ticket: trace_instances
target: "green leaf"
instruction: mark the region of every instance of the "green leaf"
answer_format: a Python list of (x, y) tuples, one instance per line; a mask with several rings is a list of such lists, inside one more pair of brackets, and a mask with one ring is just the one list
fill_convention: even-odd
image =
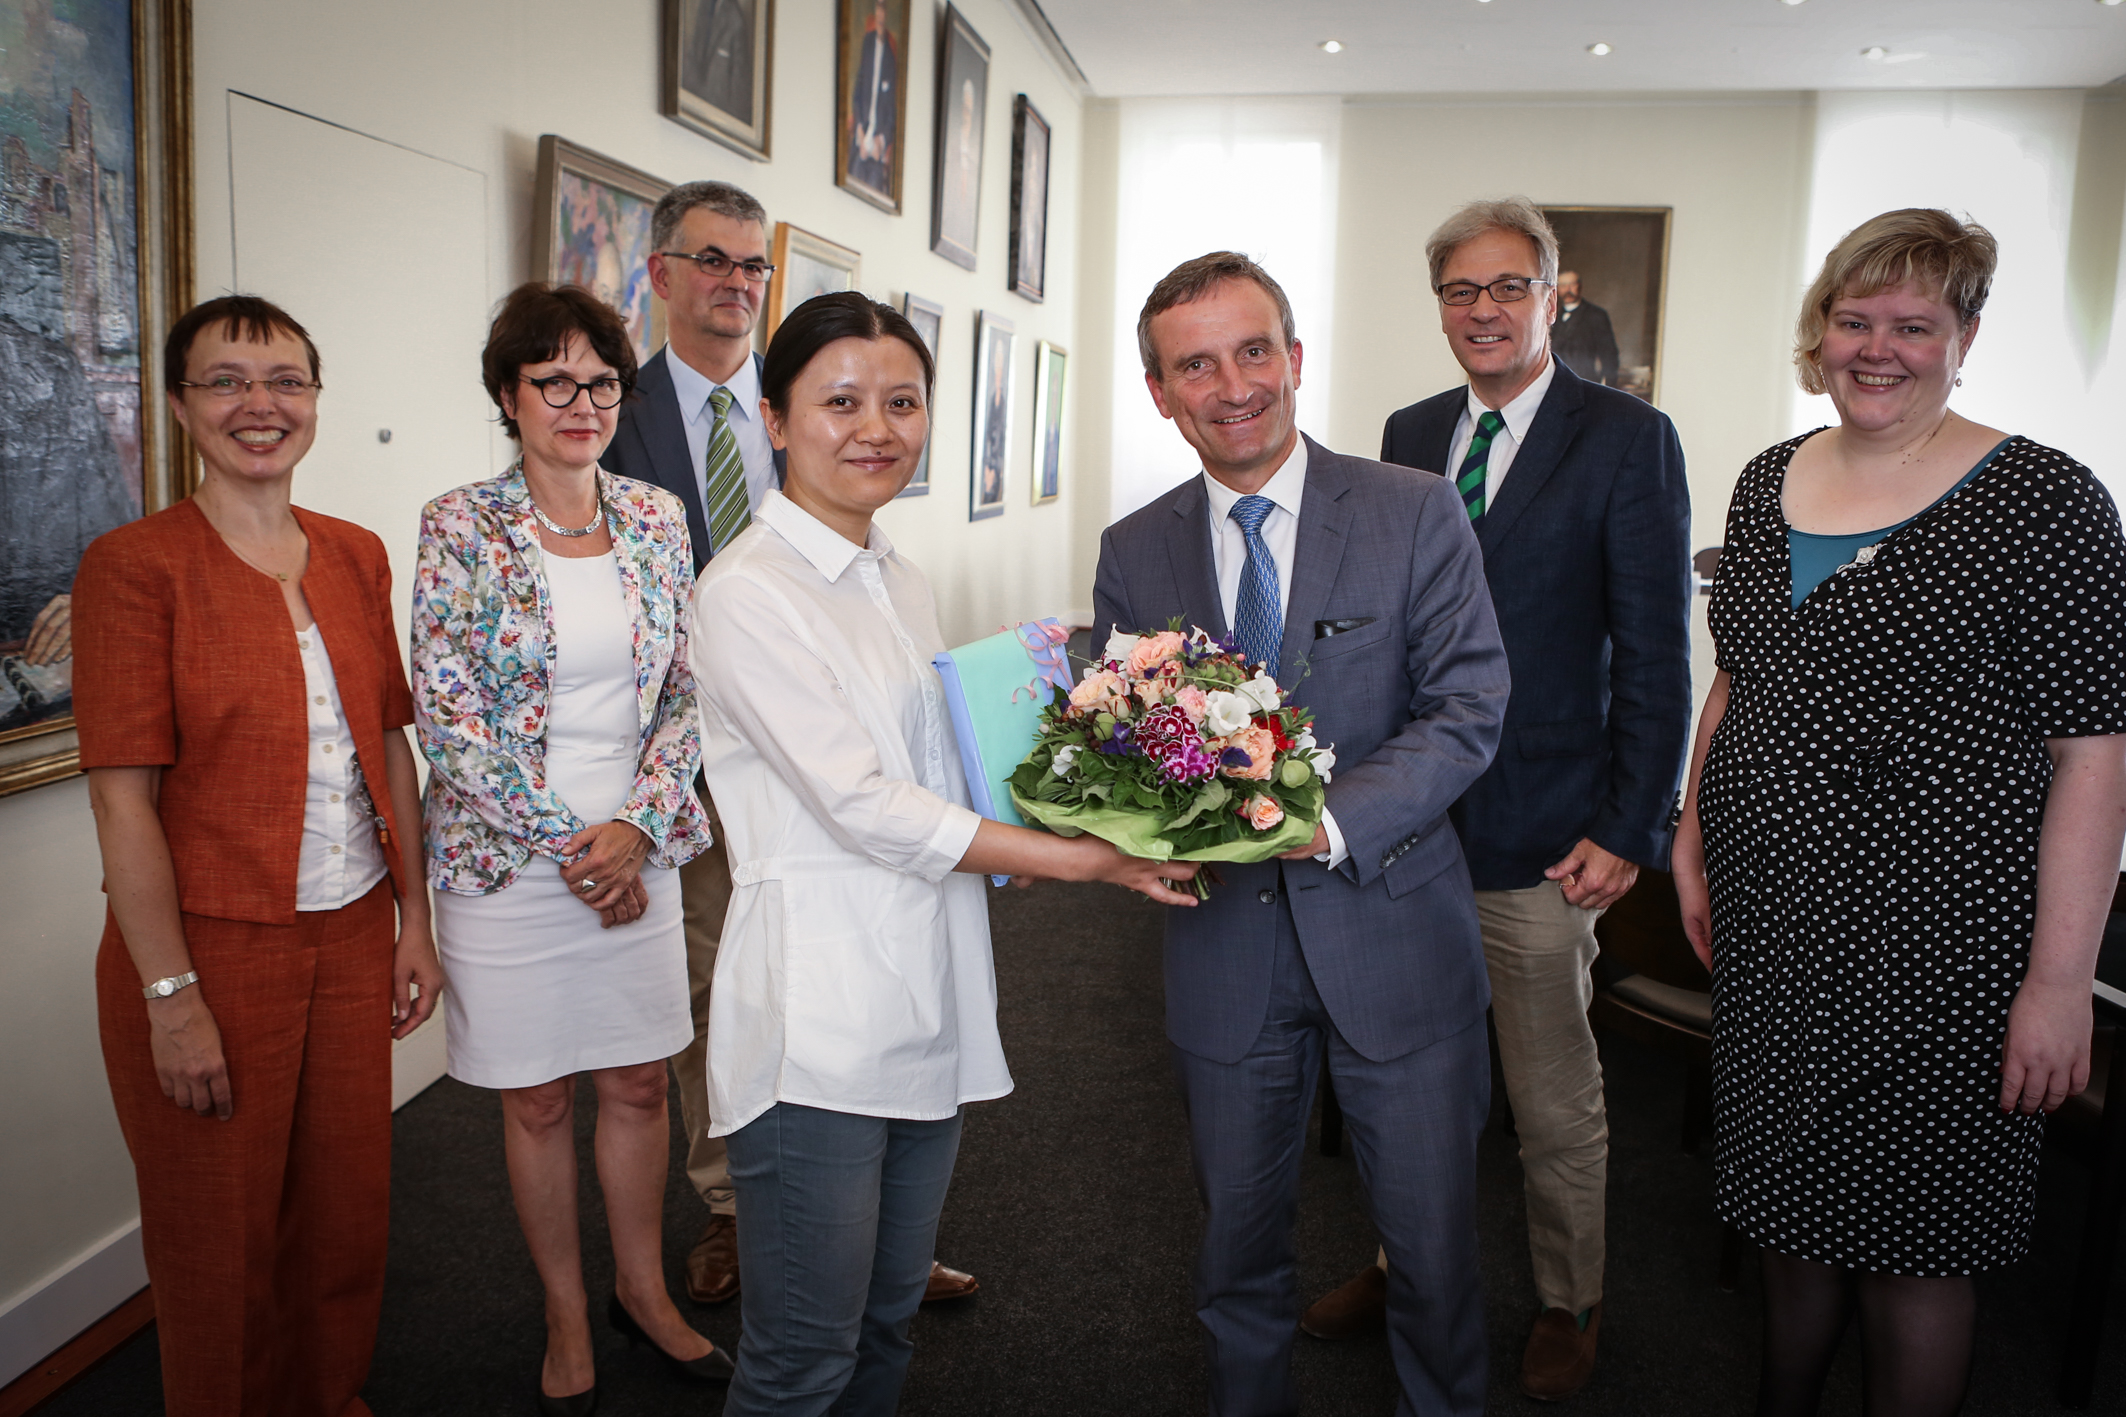
[(1185, 811), (1179, 816), (1165, 823), (1164, 830), (1170, 834), (1190, 825), (1205, 813), (1224, 806), (1230, 799), (1232, 794), (1222, 781), (1213, 778), (1197, 793)]

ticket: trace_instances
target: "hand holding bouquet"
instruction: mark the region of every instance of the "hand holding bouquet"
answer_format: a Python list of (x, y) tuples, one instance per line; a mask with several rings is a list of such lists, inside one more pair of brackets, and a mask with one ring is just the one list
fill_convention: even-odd
[[(1307, 710), (1286, 706), (1284, 692), (1271, 675), (1232, 644), (1213, 641), (1200, 628), (1183, 635), (1177, 624), (1165, 631), (1140, 635), (1117, 632), (1068, 694), (1059, 689), (1041, 716), (1035, 746), (1009, 778), (1012, 801), (1023, 816), (1068, 837), (1089, 832), (1136, 856), (1159, 860), (1258, 862), (1307, 846), (1319, 828), (1334, 752), (1315, 743)], [(1196, 893), (1207, 893), (1199, 873)]]

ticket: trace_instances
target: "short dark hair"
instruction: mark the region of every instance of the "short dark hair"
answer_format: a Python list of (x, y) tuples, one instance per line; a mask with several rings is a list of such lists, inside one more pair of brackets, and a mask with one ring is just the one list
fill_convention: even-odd
[(685, 216), (692, 210), (704, 207), (731, 220), (757, 223), (766, 229), (767, 213), (759, 200), (737, 186), (720, 181), (704, 180), (685, 183), (671, 189), (657, 202), (652, 215), (652, 250), (659, 252), (669, 249)]
[(617, 311), (580, 286), (533, 281), (522, 284), (505, 297), (492, 323), (482, 358), (483, 380), (501, 415), (503, 430), (513, 439), (518, 436), (518, 424), (502, 405), (502, 390), (515, 386), (521, 367), (559, 357), (571, 335), (581, 335), (593, 353), (615, 369), (626, 392), (632, 395), (637, 375), (637, 364), (627, 324)]
[(308, 357), (311, 381), (321, 383), (321, 362), (316, 346), (303, 326), (275, 304), (257, 296), (237, 294), (218, 297), (194, 306), (173, 323), (164, 342), (164, 386), (173, 393), (184, 382), (190, 350), (202, 332), (219, 321), (224, 336), (264, 344), (281, 334), (299, 339)]
[(1140, 356), (1147, 376), (1161, 378), (1160, 362), (1150, 334), (1150, 323), (1157, 314), (1200, 298), (1217, 285), (1234, 279), (1254, 282), (1272, 298), (1281, 320), (1282, 333), (1287, 352), (1296, 341), (1296, 326), (1290, 302), (1279, 284), (1258, 264), (1245, 255), (1231, 251), (1215, 251), (1183, 263), (1158, 281), (1141, 311), (1137, 327)]
[(801, 304), (781, 321), (766, 353), (762, 376), (763, 397), (779, 415), (787, 414), (789, 393), (798, 375), (824, 347), (845, 337), (869, 340), (898, 339), (913, 348), (923, 368), (926, 406), (932, 399), (935, 372), (934, 357), (905, 315), (854, 290), (815, 296)]

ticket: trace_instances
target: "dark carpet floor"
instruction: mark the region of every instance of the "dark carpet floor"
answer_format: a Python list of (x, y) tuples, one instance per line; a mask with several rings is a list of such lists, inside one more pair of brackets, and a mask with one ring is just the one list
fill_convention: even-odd
[[(940, 1417), (1202, 1413), (1207, 1399), (1204, 1361), (1189, 1303), (1189, 1266), (1199, 1227), (1183, 1127), (1162, 1033), (1157, 907), (1104, 887), (1052, 885), (993, 894), (1002, 1027), (1018, 1091), (969, 1111), (939, 1256), (981, 1278), (977, 1299), (922, 1313), (902, 1412)], [(368, 1400), (378, 1414), (530, 1414), (542, 1339), (539, 1292), (509, 1204), (496, 1095), (445, 1080), (399, 1112), (389, 1284)], [(1714, 1286), (1719, 1233), (1711, 1213), (1709, 1160), (1678, 1149), (1684, 1082), (1676, 1064), (1626, 1039), (1604, 1040), (1612, 1137), (1608, 1282), (1599, 1371), (1566, 1412), (1643, 1416), (1747, 1413), (1754, 1380), (1757, 1310), (1754, 1264), (1732, 1295)], [(1967, 1413), (1974, 1417), (2050, 1413), (2087, 1175), (2073, 1159), (2047, 1151), (2033, 1256), (1982, 1281), (1982, 1336)], [(1533, 1306), (1515, 1144), (1495, 1121), (1481, 1147), (1482, 1229), (1495, 1413), (1545, 1411), (1518, 1395), (1514, 1379)], [(1375, 1250), (1352, 1162), (1308, 1153), (1299, 1247), (1304, 1294), (1309, 1298), (1349, 1277)], [(1388, 1415), (1395, 1391), (1384, 1338), (1330, 1345), (1301, 1337), (1295, 1365), (1306, 1412)], [(603, 1414), (714, 1414), (722, 1399), (681, 1384), (645, 1350), (632, 1351), (597, 1318)], [(161, 1411), (152, 1329), (46, 1405), (45, 1417), (111, 1417)], [(665, 1248), (675, 1294), (702, 1212), (674, 1162)], [(2120, 1285), (2094, 1411), (2126, 1411), (2126, 1284)], [(601, 1304), (612, 1274), (598, 1198), (585, 1167), (586, 1270)], [(1857, 1344), (1849, 1334), (1823, 1411), (1859, 1413)], [(719, 1345), (737, 1338), (737, 1304), (691, 1313)]]

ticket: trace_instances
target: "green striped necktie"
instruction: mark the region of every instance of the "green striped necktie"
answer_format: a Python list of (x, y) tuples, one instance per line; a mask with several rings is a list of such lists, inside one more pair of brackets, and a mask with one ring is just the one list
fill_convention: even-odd
[(705, 511), (712, 555), (723, 550), (751, 521), (743, 462), (728, 415), (735, 398), (727, 387), (716, 387), (709, 397), (715, 415), (707, 445), (705, 460)]
[(1501, 415), (1493, 410), (1486, 410), (1479, 418), (1466, 453), (1455, 480), (1471, 522), (1481, 519), (1486, 509), (1486, 482), (1489, 450), (1497, 434), (1505, 426)]

